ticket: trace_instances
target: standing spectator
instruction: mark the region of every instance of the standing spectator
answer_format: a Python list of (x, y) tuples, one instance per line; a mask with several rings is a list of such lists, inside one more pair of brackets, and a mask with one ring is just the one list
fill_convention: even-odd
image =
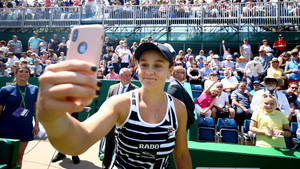
[(230, 48), (227, 48), (226, 50), (225, 44), (225, 40), (222, 40), (222, 45), (224, 54), (223, 55), (223, 59), (224, 61), (227, 57), (227, 56), (231, 55), (230, 52)]
[(150, 43), (154, 43), (154, 42), (151, 36), (149, 35), (147, 38), (147, 42)]
[(273, 44), (273, 48), (275, 51), (275, 57), (277, 57), (283, 53), (285, 51), (287, 43), (284, 39), (283, 41), (284, 36), (283, 38), (282, 34), (279, 34), (278, 36), (278, 40), (276, 40)]
[[(22, 163), (24, 152), (27, 146), (28, 142), (33, 140), (33, 137), (37, 135), (39, 131), (39, 123), (36, 117), (35, 105), (37, 98), (38, 91), (38, 87), (34, 85), (28, 84), (28, 80), (30, 76), (30, 70), (26, 67), (19, 67), (15, 70), (16, 74), (14, 81), (14, 84), (5, 86), (0, 89), (0, 118), (1, 116), (0, 125), (0, 138), (20, 139), (20, 144), (17, 159), (17, 163), (22, 169)], [(35, 121), (35, 125), (33, 128), (33, 118)]]
[(235, 118), (235, 111), (234, 109), (230, 107), (229, 98), (229, 96), (223, 90), (222, 91), (223, 87), (222, 83), (218, 82), (216, 85), (216, 87), (218, 90), (218, 95), (216, 99), (216, 103), (215, 103), (213, 108), (212, 109), (212, 114), (216, 114), (216, 118), (214, 120), (216, 123), (216, 119), (219, 117), (224, 118)]
[(215, 81), (212, 83), (211, 83), (209, 87), (205, 89), (201, 95), (199, 96), (195, 102), (195, 106), (196, 112), (198, 117), (202, 116), (207, 117), (212, 117), (215, 119), (216, 114), (212, 114), (212, 112), (211, 110), (214, 105), (216, 102), (216, 98), (218, 95), (218, 89), (214, 86), (217, 82), (216, 78)]
[(48, 52), (50, 48), (51, 49), (54, 50), (52, 51), (56, 53), (58, 49), (58, 44), (59, 46), (60, 42), (58, 38), (57, 34), (54, 34), (52, 39), (50, 39), (50, 42), (48, 44)]
[(185, 104), (187, 112), (187, 129), (189, 129), (191, 124), (192, 124), (195, 122), (195, 118), (194, 111), (195, 107), (193, 99), (191, 97), (184, 87), (183, 84), (186, 79), (186, 69), (181, 66), (175, 66), (173, 71), (172, 74), (172, 75), (174, 79), (169, 84), (167, 93), (171, 94), (174, 97), (180, 100)]
[(263, 72), (262, 70), (261, 76), (264, 77), (267, 75), (267, 71), (270, 66), (270, 61), (272, 60), (272, 56), (268, 56), (263, 48), (260, 48), (259, 51), (259, 59), (263, 67)]
[(281, 92), (283, 91), (278, 91), (276, 88), (276, 87), (281, 85), (282, 83), (282, 79), (278, 78), (270, 77), (266, 76), (262, 84), (264, 87), (265, 88), (254, 93), (253, 99), (251, 103), (251, 112), (255, 112), (259, 107), (259, 101), (262, 96), (264, 93), (264, 92), (268, 91), (273, 95), (276, 97), (278, 107), (281, 112), (285, 113), (287, 117), (289, 116), (290, 112), (290, 107), (287, 99), (284, 93)]
[[(107, 99), (113, 96), (125, 93), (138, 88), (139, 87), (131, 83), (131, 77), (132, 73), (130, 69), (126, 68), (122, 68), (120, 71), (120, 83), (115, 84), (110, 86), (108, 92), (107, 96), (106, 100)], [(110, 165), (113, 157), (113, 153), (115, 148), (115, 128), (114, 126), (106, 136), (105, 139), (105, 145), (104, 156), (102, 164), (102, 167), (106, 169), (107, 167), (108, 169)]]
[(42, 40), (39, 45), (40, 49), (41, 54), (43, 50), (47, 51), (48, 47), (48, 42), (46, 40), (45, 36), (42, 36), (41, 39)]
[(126, 43), (123, 44), (123, 48), (124, 49), (120, 50), (119, 55), (121, 62), (121, 68), (128, 68), (129, 66), (129, 60), (132, 54), (130, 50), (129, 51), (128, 47)]
[(277, 110), (276, 111), (277, 105), (277, 101), (275, 97), (271, 94), (268, 92), (264, 92), (264, 93), (260, 99), (260, 102), (259, 109), (253, 113), (253, 115), (251, 119), (250, 127), (250, 131), (251, 131), (257, 134), (256, 137), (256, 146), (263, 147), (265, 147), (286, 148), (286, 145), (285, 140), (283, 136), (287, 137), (291, 137), (291, 133), (288, 121), (285, 115), (281, 112)]
[(39, 54), (39, 45), (42, 41), (39, 37), (38, 33), (34, 33), (34, 36), (29, 38), (28, 43), (28, 49), (35, 53)]
[(10, 52), (14, 52), (12, 53), (19, 58), (20, 58), (21, 53), (23, 50), (22, 44), (20, 40), (17, 39), (19, 38), (15, 35), (13, 35), (12, 38), (12, 40), (8, 41), (7, 47), (8, 47)]
[(255, 81), (260, 80), (260, 76), (263, 70), (263, 68), (261, 62), (259, 61), (259, 57), (255, 57), (254, 60), (248, 62), (245, 67), (244, 77), (244, 80), (248, 81), (247, 82), (247, 86), (250, 87), (252, 86), (252, 82)]
[(138, 46), (137, 43), (137, 42), (133, 42), (133, 43), (130, 49), (133, 54), (136, 50)]
[(62, 51), (66, 56), (67, 54), (67, 47), (66, 38), (64, 37), (62, 37), (61, 41), (58, 46), (58, 48), (56, 52), (58, 54), (60, 54)]
[(113, 45), (110, 41), (109, 37), (107, 35), (104, 39), (104, 42), (102, 50), (102, 54), (105, 54), (109, 51), (107, 51), (107, 47), (113, 46)]
[(236, 115), (235, 114), (236, 121), (239, 126), (242, 126), (245, 119), (250, 119), (251, 115), (250, 110), (250, 105), (252, 98), (252, 97), (249, 91), (247, 90), (246, 89), (246, 83), (247, 82), (243, 81), (239, 83), (239, 88), (232, 92), (231, 96), (233, 108), (235, 109)]
[[(116, 49), (116, 48), (119, 44), (119, 39), (117, 38), (115, 38), (113, 44), (114, 49)], [(116, 51), (115, 50), (115, 52), (116, 52)]]
[(288, 78), (287, 83), (289, 84), (291, 82), (295, 82), (293, 81), (299, 82), (300, 80), (300, 66), (299, 51), (297, 49), (293, 49), (291, 52), (291, 54), (292, 56), (290, 61), (286, 64), (285, 69), (285, 74), (287, 74)]
[(248, 44), (248, 40), (247, 38), (243, 40), (243, 43), (241, 47), (240, 48), (240, 55), (246, 57), (248, 60), (249, 61), (252, 59), (253, 55), (252, 51), (251, 46), (252, 45)]
[(296, 109), (298, 109), (297, 102), (297, 97), (296, 92), (298, 89), (299, 88), (298, 83), (294, 82), (293, 82), (291, 83), (290, 83), (287, 90), (283, 90), (282, 92), (284, 93), (288, 101), (289, 105), (291, 109), (290, 114), (289, 113), (288, 118), (289, 122), (295, 122), (296, 120), (295, 108)]

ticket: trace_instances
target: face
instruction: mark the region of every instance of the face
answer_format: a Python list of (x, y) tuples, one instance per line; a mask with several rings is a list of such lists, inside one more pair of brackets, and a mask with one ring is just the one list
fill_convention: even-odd
[(261, 86), (259, 85), (261, 84), (254, 84), (253, 86), (254, 90), (259, 90)]
[(30, 71), (26, 68), (21, 68), (17, 71), (19, 72), (16, 72), (16, 78), (17, 80), (28, 81), (28, 80), (30, 76)]
[(212, 97), (216, 97), (218, 94), (218, 90), (211, 90), (210, 92)]
[(294, 94), (298, 89), (298, 85), (294, 84), (292, 84), (291, 86), (290, 84), (289, 90), (293, 92)]
[(239, 88), (242, 92), (244, 92), (246, 88), (246, 83), (240, 83)]
[(184, 68), (181, 68), (174, 70), (175, 72), (174, 76), (175, 78), (176, 79), (180, 81), (180, 82), (185, 80), (186, 78), (186, 72)]
[(131, 79), (131, 71), (129, 70), (124, 71), (121, 75), (120, 73), (120, 80), (123, 85), (126, 85), (130, 83)]
[(139, 68), (138, 75), (141, 83), (146, 87), (154, 87), (158, 85), (160, 85), (164, 86), (166, 78), (167, 79), (170, 75), (173, 70), (172, 66), (171, 68), (169, 67), (170, 63), (157, 51), (151, 50), (147, 50), (149, 51), (144, 52), (141, 56), (138, 63)]
[(267, 111), (267, 112), (271, 112), (276, 109), (276, 103), (274, 99), (272, 99), (270, 94), (265, 94), (267, 95), (263, 95), (264, 99), (263, 104), (263, 109)]
[(279, 63), (280, 62), (274, 61), (272, 63), (273, 68), (274, 67), (278, 67)]
[(222, 92), (223, 86), (222, 84), (220, 84), (216, 85), (216, 86), (220, 94)]

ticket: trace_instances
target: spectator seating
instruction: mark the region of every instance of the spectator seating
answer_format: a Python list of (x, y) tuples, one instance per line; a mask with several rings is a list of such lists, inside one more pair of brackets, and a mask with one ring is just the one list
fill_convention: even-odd
[(226, 118), (218, 118), (217, 125), (217, 130), (219, 131), (218, 136), (219, 137), (221, 142), (226, 143), (232, 143), (237, 144), (238, 142), (238, 137), (239, 139), (238, 132), (238, 128), (236, 123), (234, 119)]
[(195, 101), (199, 96), (200, 96), (203, 91), (203, 87), (201, 85), (191, 84), (192, 94)]
[(251, 120), (247, 119), (245, 119), (244, 122), (242, 131), (243, 143), (243, 144), (248, 145), (254, 145), (255, 141), (255, 133), (252, 133), (250, 130), (250, 126)]
[(213, 118), (209, 117), (199, 117), (198, 120), (199, 137), (199, 141), (209, 141), (214, 142), (215, 140), (215, 127)]
[(19, 169), (20, 167), (16, 165), (20, 141), (18, 140), (10, 139), (0, 138), (0, 169)]

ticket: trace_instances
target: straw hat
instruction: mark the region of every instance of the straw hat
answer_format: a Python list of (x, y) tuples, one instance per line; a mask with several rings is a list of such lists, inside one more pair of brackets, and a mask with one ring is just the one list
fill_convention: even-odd
[(261, 83), (264, 87), (267, 81), (277, 81), (277, 86), (282, 86), (283, 84), (283, 79), (270, 76), (267, 76), (263, 79), (265, 80)]

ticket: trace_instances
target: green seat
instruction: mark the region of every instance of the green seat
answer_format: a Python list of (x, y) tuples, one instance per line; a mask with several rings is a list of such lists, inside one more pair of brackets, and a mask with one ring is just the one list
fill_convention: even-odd
[(19, 145), (20, 141), (18, 140), (10, 139), (0, 138), (0, 169), (19, 169), (20, 167), (16, 165), (18, 155)]

